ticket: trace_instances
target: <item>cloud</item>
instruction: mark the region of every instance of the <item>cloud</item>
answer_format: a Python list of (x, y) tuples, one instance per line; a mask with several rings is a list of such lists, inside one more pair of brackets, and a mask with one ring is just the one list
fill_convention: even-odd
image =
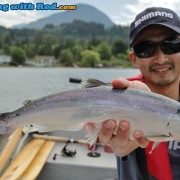
[[(117, 0), (113, 0), (113, 4), (112, 1), (110, 4), (109, 0), (93, 0), (89, 1), (79, 0), (61, 0), (59, 5), (62, 4), (71, 4), (86, 3), (95, 7), (103, 12), (110, 17), (110, 19), (114, 22), (118, 24), (127, 24), (126, 21), (126, 9), (124, 9), (126, 3), (133, 3), (137, 1), (133, 0), (120, 0), (122, 1)], [(58, 12), (52, 11), (39, 11), (33, 10), (35, 11), (22, 11), (17, 11), (0, 12), (0, 15), (2, 20), (0, 23), (0, 25), (7, 26), (5, 27), (10, 27), (14, 25), (24, 23), (28, 23), (37, 20), (37, 19), (45, 17)], [(9, 4), (13, 3), (16, 4), (23, 2), (22, 0), (11, 0), (10, 2), (9, 0)], [(37, 0), (30, 0), (29, 3), (35, 4), (43, 1)], [(45, 4), (51, 4), (55, 1), (50, 0), (46, 0)], [(6, 0), (1, 0), (2, 5), (8, 2)]]
[[(55, 12), (50, 11), (46, 11), (28, 10), (11, 10), (9, 6), (9, 10), (4, 12), (1, 9), (0, 14), (1, 20), (0, 25), (7, 27), (10, 27), (17, 24), (28, 23), (36, 20), (40, 18), (42, 18), (51, 14)], [(14, 1), (9, 1), (9, 5), (15, 4), (26, 3), (25, 1), (19, 0), (12, 0)], [(43, 2), (41, 1), (36, 0), (32, 0), (27, 3), (31, 3), (35, 6), (37, 2)], [(2, 4), (4, 6), (8, 2), (5, 0), (1, 0), (0, 8), (2, 8)], [(49, 3), (46, 1), (45, 5), (46, 4), (51, 4), (54, 2), (51, 0), (49, 0)]]
[(180, 8), (179, 10), (180, 5), (180, 1), (178, 0), (170, 0), (172, 1), (167, 0), (163, 0), (159, 1), (155, 0), (151, 1), (153, 0), (137, 0), (137, 2), (135, 3), (127, 3), (124, 8), (124, 10), (125, 8), (127, 13), (122, 15), (126, 21), (125, 22), (129, 24), (130, 24), (131, 20), (132, 22), (133, 20), (137, 14), (141, 12), (143, 10), (149, 7), (160, 7), (169, 8), (173, 10), (179, 15), (180, 15)]
[(133, 13), (137, 13), (136, 14), (140, 12), (146, 8), (151, 7), (160, 7), (169, 8), (173, 10), (178, 14), (180, 15), (180, 8), (179, 10), (180, 1), (178, 0), (170, 0), (172, 1), (166, 0), (157, 1), (155, 0), (138, 0), (137, 3), (133, 4), (127, 4), (127, 6), (126, 6), (129, 11)]
[[(43, 16), (39, 15), (36, 11), (30, 11), (26, 12), (20, 11), (19, 12), (11, 11), (12, 12), (4, 13), (3, 15), (1, 14), (2, 12), (0, 14), (1, 18), (0, 26), (1, 25), (6, 27), (10, 27), (16, 24), (25, 23), (27, 23), (35, 20)], [(35, 17), (37, 18), (34, 18)]]
[[(27, 2), (30, 3), (35, 4), (39, 2), (43, 2), (46, 4), (51, 4), (55, 2), (59, 5), (74, 5), (80, 3), (86, 3), (95, 7), (100, 10), (104, 13), (109, 16), (111, 20), (117, 24), (128, 25), (132, 22), (136, 15), (146, 8), (149, 7), (156, 6), (160, 6), (169, 8), (173, 10), (179, 15), (180, 15), (180, 1), (178, 0), (159, 0), (161, 1), (153, 0), (114, 0), (111, 2), (108, 0), (91, 0), (87, 1), (81, 0), (65, 0), (57, 1), (48, 0), (44, 1), (40, 0), (31, 0)], [(1, 21), (0, 20), (0, 25), (7, 27), (10, 27), (14, 25), (24, 23), (28, 23), (36, 20), (50, 15), (54, 13), (57, 13), (57, 11), (40, 11), (34, 10), (32, 11), (28, 10), (20, 11), (22, 10), (14, 11), (10, 10), (4, 13), (1, 9), (0, 13)], [(18, 4), (26, 1), (20, 0), (8, 0), (9, 5), (10, 4)], [(0, 9), (2, 4), (7, 4), (7, 0), (1, 0), (0, 3)]]

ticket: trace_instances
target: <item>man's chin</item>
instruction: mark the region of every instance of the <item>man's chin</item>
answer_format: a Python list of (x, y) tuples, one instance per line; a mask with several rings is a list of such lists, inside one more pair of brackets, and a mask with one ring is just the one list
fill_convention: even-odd
[(160, 86), (166, 86), (171, 84), (174, 83), (175, 80), (174, 79), (166, 78), (162, 77), (164, 78), (161, 78), (154, 80), (154, 83)]

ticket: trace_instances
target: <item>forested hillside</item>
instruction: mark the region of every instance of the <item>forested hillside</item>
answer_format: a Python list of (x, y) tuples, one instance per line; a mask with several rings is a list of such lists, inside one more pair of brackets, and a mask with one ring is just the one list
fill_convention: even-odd
[[(20, 62), (24, 64), (26, 59), (34, 59), (38, 55), (54, 56), (58, 60), (58, 64), (62, 66), (73, 66), (74, 64), (80, 66), (87, 66), (94, 67), (98, 64), (102, 64), (109, 67), (120, 66), (128, 67), (130, 64), (127, 58), (128, 45), (128, 41), (129, 27), (125, 26), (114, 26), (110, 28), (105, 28), (103, 24), (92, 22), (87, 22), (76, 20), (71, 23), (66, 23), (56, 26), (51, 24), (47, 24), (44, 28), (40, 29), (11, 29), (0, 27), (0, 54), (12, 55), (12, 51), (18, 48), (24, 51), (25, 60)], [(90, 63), (88, 62), (93, 61)]]

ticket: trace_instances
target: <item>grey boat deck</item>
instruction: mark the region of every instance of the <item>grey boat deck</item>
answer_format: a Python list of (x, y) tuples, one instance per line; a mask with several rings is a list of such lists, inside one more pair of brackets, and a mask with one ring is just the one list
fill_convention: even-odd
[[(114, 154), (105, 152), (104, 147), (102, 146), (98, 146), (96, 152), (100, 153), (100, 157), (89, 157), (86, 153), (91, 152), (86, 145), (75, 144), (75, 145), (70, 144), (67, 149), (72, 148), (72, 150), (76, 149), (76, 154), (74, 157), (56, 156), (56, 160), (53, 160), (54, 155), (57, 153), (57, 154), (61, 154), (61, 150), (65, 145), (65, 143), (60, 143), (58, 142), (49, 156), (47, 161), (43, 169), (37, 179), (40, 180), (50, 180), (48, 179), (55, 180), (109, 180), (114, 180), (117, 178), (116, 171), (116, 159)], [(52, 133), (49, 135), (56, 135), (61, 136), (70, 137), (74, 139), (83, 139), (83, 134), (81, 131), (77, 132), (65, 132), (61, 131), (61, 132)]]

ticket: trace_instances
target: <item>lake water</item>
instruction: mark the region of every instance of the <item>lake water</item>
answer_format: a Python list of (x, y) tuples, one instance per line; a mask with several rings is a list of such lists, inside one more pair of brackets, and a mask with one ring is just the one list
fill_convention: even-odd
[(26, 100), (39, 98), (46, 95), (59, 92), (65, 90), (80, 87), (80, 84), (69, 83), (69, 77), (78, 78), (86, 78), (90, 77), (98, 79), (107, 82), (111, 82), (112, 79), (119, 77), (130, 77), (139, 74), (139, 70), (135, 69), (102, 69), (80, 68), (0, 68), (0, 113), (5, 112), (12, 111), (22, 106), (22, 103)]

